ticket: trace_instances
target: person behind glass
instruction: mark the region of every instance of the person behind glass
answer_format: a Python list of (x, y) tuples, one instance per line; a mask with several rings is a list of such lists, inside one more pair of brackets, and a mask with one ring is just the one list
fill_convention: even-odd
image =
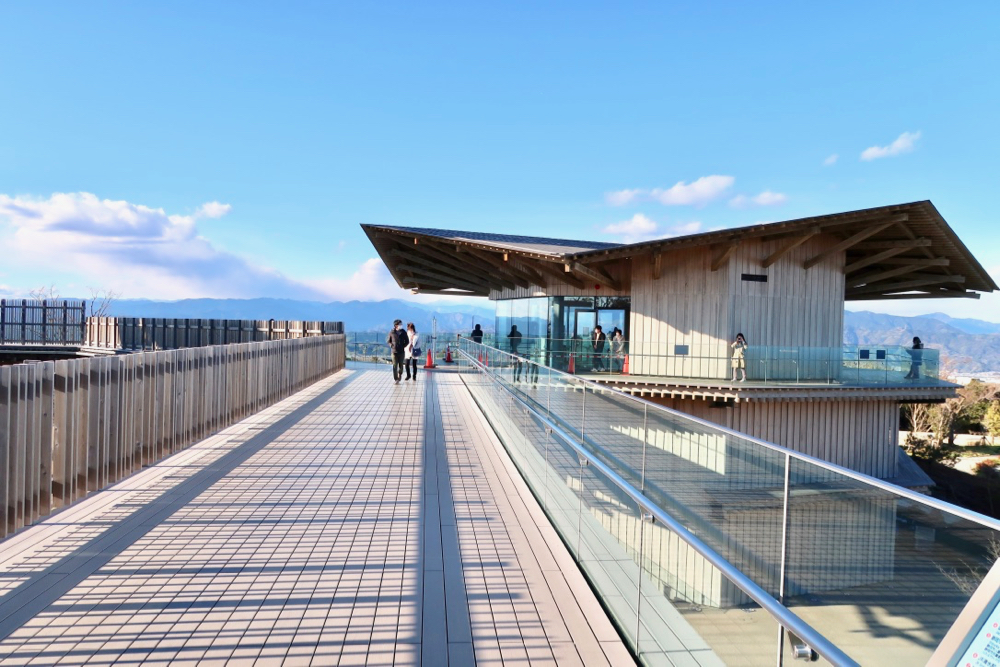
[(614, 367), (617, 363), (618, 368), (617, 372), (621, 372), (623, 370), (624, 358), (624, 342), (625, 344), (623, 333), (617, 326), (613, 330), (611, 347), (613, 356), (612, 365), (612, 371), (615, 371)]
[(593, 349), (593, 372), (602, 372), (605, 370), (603, 366), (603, 354), (607, 336), (604, 334), (601, 326), (597, 324), (594, 328), (591, 336), (591, 340)]
[[(420, 353), (419, 335), (416, 330), (413, 322), (407, 324), (406, 331), (408, 342), (405, 351), (405, 356), (406, 380), (411, 380), (416, 381), (417, 371), (417, 364)], [(411, 365), (412, 367), (412, 379), (411, 376)]]
[(922, 353), (923, 345), (919, 337), (914, 337), (912, 342), (913, 344), (911, 349), (907, 351), (911, 358), (911, 364), (909, 372), (904, 378), (909, 379), (919, 379), (920, 366), (922, 362)]
[(513, 358), (514, 382), (519, 381), (522, 369), (522, 363), (519, 351), (519, 347), (522, 340), (522, 334), (517, 329), (517, 325), (512, 325), (511, 330), (507, 336), (510, 350)]
[(471, 333), (471, 337), (474, 342), (481, 345), (483, 338), (483, 332), (480, 325), (476, 324), (472, 332)]
[(733, 350), (732, 359), (732, 381), (737, 382), (737, 370), (742, 376), (739, 381), (743, 383), (746, 379), (746, 368), (745, 353), (747, 346), (746, 339), (742, 333), (738, 333), (735, 340), (731, 345)]
[(390, 348), (392, 356), (393, 370), (393, 377), (395, 382), (399, 384), (402, 374), (406, 350), (408, 343), (409, 343), (407, 333), (401, 329), (402, 320), (396, 319), (393, 324), (393, 329), (389, 334), (386, 341)]

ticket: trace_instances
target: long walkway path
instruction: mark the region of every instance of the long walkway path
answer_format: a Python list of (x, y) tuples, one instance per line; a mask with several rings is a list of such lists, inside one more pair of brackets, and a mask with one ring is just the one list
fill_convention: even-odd
[(344, 371), (0, 543), (0, 664), (174, 664), (316, 665), (379, 664), (628, 664), (631, 658), (580, 573), (515, 470), (456, 373), (421, 373), (418, 382), (393, 384), (387, 370), (358, 366)]

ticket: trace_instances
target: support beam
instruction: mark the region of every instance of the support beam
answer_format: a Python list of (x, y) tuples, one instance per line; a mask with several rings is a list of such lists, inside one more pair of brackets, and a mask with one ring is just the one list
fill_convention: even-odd
[(767, 257), (762, 264), (762, 268), (767, 268), (775, 263), (783, 256), (792, 250), (806, 242), (815, 236), (821, 233), (821, 228), (816, 227), (807, 231), (801, 236), (791, 238), (777, 250)]
[(975, 292), (944, 290), (937, 292), (915, 294), (865, 295), (851, 298), (852, 301), (879, 300), (923, 299), (936, 298), (957, 298), (980, 299), (980, 294)]
[(652, 276), (654, 281), (659, 280), (661, 276), (662, 258), (662, 252), (658, 250), (653, 252), (652, 257), (652, 269), (653, 271)]
[(950, 260), (949, 258), (936, 257), (928, 259), (924, 258), (913, 258), (895, 257), (897, 258), (888, 259), (883, 262), (884, 264), (895, 265), (912, 265), (935, 266), (950, 266)]
[(610, 289), (617, 291), (621, 291), (621, 284), (602, 269), (596, 267), (592, 268), (578, 262), (572, 262), (564, 265), (566, 269), (575, 273), (585, 276)]
[(965, 277), (949, 275), (932, 278), (928, 278), (891, 283), (878, 283), (851, 289), (846, 292), (847, 296), (903, 291), (934, 285), (945, 284), (961, 284), (965, 282)]
[(535, 269), (564, 283), (579, 289), (584, 289), (584, 283), (575, 276), (564, 271), (559, 265), (544, 261), (537, 261), (536, 263), (530, 264), (531, 268)]
[(446, 287), (456, 287), (463, 288), (475, 291), (489, 290), (491, 286), (485, 283), (480, 283), (469, 280), (460, 279), (417, 266), (409, 265), (398, 265), (398, 270), (406, 271), (415, 276), (428, 278), (433, 281)]
[(888, 249), (874, 255), (860, 259), (848, 265), (844, 269), (844, 273), (848, 274), (884, 260), (912, 249), (907, 247), (897, 247)]
[(821, 252), (805, 262), (802, 266), (806, 269), (810, 269), (827, 257), (847, 249), (883, 230), (907, 219), (906, 215), (894, 216), (890, 220), (862, 230), (858, 232), (837, 244)]
[(523, 288), (527, 288), (532, 284), (538, 284), (542, 281), (542, 277), (536, 273), (522, 270), (503, 260), (498, 254), (471, 248), (463, 248), (463, 254), (467, 254), (489, 264), (495, 268), (505, 272), (519, 286)]
[(873, 250), (881, 250), (895, 248), (907, 248), (928, 247), (932, 245), (931, 239), (923, 238), (916, 238), (918, 239), (906, 240), (872, 241), (860, 243), (854, 246), (854, 250), (864, 251)]
[(711, 263), (711, 271), (716, 271), (727, 262), (738, 247), (740, 241), (733, 241), (727, 245), (719, 256)]
[(432, 270), (438, 270), (462, 278), (498, 285), (502, 288), (514, 288), (514, 282), (494, 273), (484, 271), (480, 264), (476, 263), (471, 265), (433, 248), (428, 244), (422, 244), (419, 251), (412, 249), (407, 251), (395, 250), (392, 255), (404, 261), (416, 262)]
[(416, 294), (442, 295), (455, 296), (465, 296), (486, 297), (490, 293), (486, 292), (461, 291), (442, 289), (434, 289), (418, 288), (420, 287), (411, 289), (411, 293)]
[(939, 266), (935, 260), (928, 260), (929, 264), (920, 264), (903, 266), (877, 273), (853, 277), (849, 277), (846, 281), (847, 288), (863, 285), (867, 285), (898, 276), (910, 273), (934, 266)]

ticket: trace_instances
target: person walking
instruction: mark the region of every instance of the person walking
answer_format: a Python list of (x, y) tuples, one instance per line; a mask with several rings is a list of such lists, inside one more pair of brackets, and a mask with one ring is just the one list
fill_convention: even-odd
[(594, 327), (591, 339), (593, 350), (593, 372), (602, 372), (605, 370), (603, 366), (603, 355), (605, 344), (608, 337), (604, 334), (601, 326), (599, 325)]
[[(411, 380), (416, 381), (417, 371), (417, 362), (421, 355), (420, 337), (415, 328), (415, 324), (411, 322), (407, 324), (406, 331), (408, 342), (405, 351), (406, 380)], [(412, 368), (412, 379), (411, 376), (411, 366)]]
[(612, 370), (614, 373), (614, 367), (617, 363), (618, 368), (618, 372), (622, 372), (624, 365), (624, 360), (625, 352), (624, 353), (625, 342), (623, 332), (616, 326), (613, 331), (612, 340), (612, 352), (613, 356), (612, 365)]
[(476, 344), (481, 344), (483, 339), (483, 332), (480, 324), (476, 324), (472, 332), (471, 333), (471, 337)]
[(731, 345), (733, 351), (731, 364), (732, 366), (732, 382), (737, 382), (737, 371), (741, 372), (742, 378), (738, 381), (743, 382), (746, 380), (746, 367), (745, 352), (748, 346), (745, 338), (742, 333), (738, 333), (735, 340)]
[(509, 348), (513, 358), (513, 376), (515, 382), (519, 382), (522, 369), (522, 362), (519, 349), (522, 339), (522, 334), (518, 330), (516, 325), (512, 325), (511, 330), (508, 335), (508, 340)]
[(919, 337), (914, 337), (912, 341), (912, 348), (907, 351), (911, 358), (911, 364), (909, 372), (904, 378), (907, 379), (919, 379), (920, 375), (920, 366), (922, 363), (922, 353), (923, 345)]
[(400, 319), (396, 319), (393, 324), (393, 328), (390, 332), (387, 338), (387, 343), (390, 347), (392, 357), (393, 371), (393, 377), (395, 382), (399, 384), (402, 374), (406, 349), (409, 341), (405, 330), (401, 329), (402, 322)]

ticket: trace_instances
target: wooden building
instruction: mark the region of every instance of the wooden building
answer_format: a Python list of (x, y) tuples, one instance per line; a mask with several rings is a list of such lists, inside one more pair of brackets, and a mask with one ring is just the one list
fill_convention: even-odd
[[(901, 347), (889, 345), (847, 349), (842, 345), (844, 301), (887, 299), (972, 298), (999, 288), (929, 201), (918, 202), (622, 245), (592, 242), (445, 230), (363, 225), (364, 230), (401, 288), (417, 293), (485, 296), (497, 302), (497, 333), (500, 341), (513, 322), (541, 361), (565, 369), (570, 360), (588, 362), (586, 343), (594, 325), (621, 328), (628, 343), (629, 374), (603, 374), (594, 377), (625, 391), (742, 432), (881, 478), (917, 487), (927, 480), (897, 448), (898, 406), (904, 402), (936, 402), (955, 395), (955, 386), (935, 377), (932, 350), (926, 350), (921, 380), (904, 377), (912, 360)], [(747, 382), (731, 382), (731, 344), (738, 332), (747, 337)]]

